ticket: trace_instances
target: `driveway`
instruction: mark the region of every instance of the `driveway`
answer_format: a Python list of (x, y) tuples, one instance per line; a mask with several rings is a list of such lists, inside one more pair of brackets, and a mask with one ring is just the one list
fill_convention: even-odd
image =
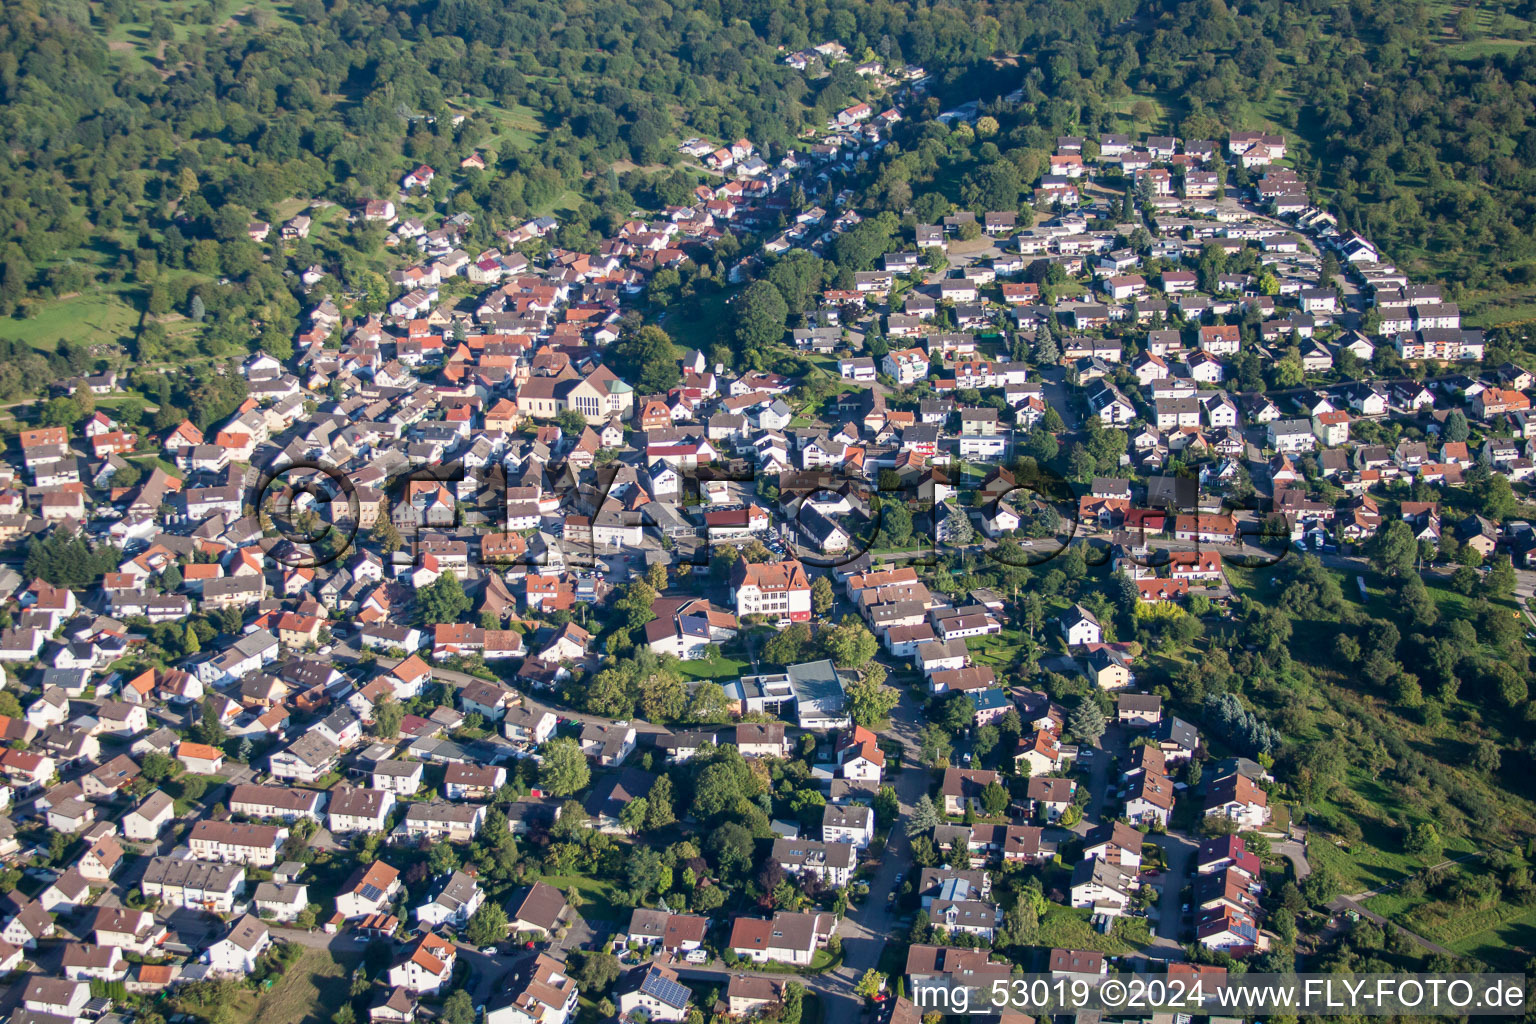
[(1287, 839), (1273, 844), (1272, 848), (1275, 853), (1285, 857), (1292, 863), (1296, 880), (1300, 882), (1312, 873), (1311, 867), (1306, 857), (1306, 852), (1304, 843), (1295, 839)]

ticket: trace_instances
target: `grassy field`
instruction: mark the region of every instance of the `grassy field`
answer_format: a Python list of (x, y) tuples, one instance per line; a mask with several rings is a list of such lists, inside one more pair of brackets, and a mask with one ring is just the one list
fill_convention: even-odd
[(1529, 958), (1526, 951), (1536, 947), (1536, 910), (1526, 909), (1506, 918), (1494, 925), (1466, 935), (1448, 945), (1455, 952), (1484, 961), (1496, 970), (1515, 972), (1523, 969)]
[(687, 301), (668, 308), (659, 323), (677, 345), (701, 351), (707, 355), (713, 346), (723, 340), (723, 329), (728, 320), (726, 303), (729, 296), (726, 292), (706, 290)]
[[(1418, 932), (1409, 915), (1428, 900), (1406, 900), (1388, 888), (1428, 866), (1422, 859), (1403, 853), (1404, 830), (1429, 816), (1441, 826), (1445, 859), (1454, 859), (1499, 839), (1479, 836), (1454, 801), (1427, 800), (1390, 775), (1363, 762), (1349, 769), (1327, 798), (1308, 804), (1315, 827), (1308, 854), (1315, 866), (1325, 866), (1338, 874), (1348, 895), (1387, 887), (1390, 891), (1369, 901), (1370, 908)], [(1329, 744), (1354, 735), (1354, 723), (1376, 719), (1397, 733), (1402, 741), (1427, 760), (1454, 767), (1464, 763), (1468, 737), (1480, 734), (1484, 711), (1476, 701), (1458, 700), (1445, 707), (1442, 720), (1430, 727), (1411, 712), (1398, 715), (1349, 670), (1331, 666), (1326, 659), (1306, 659), (1317, 675), (1318, 686), (1294, 691), (1287, 713), (1292, 723), (1287, 742), (1303, 745)], [(1521, 792), (1521, 783), (1505, 778), (1485, 779), (1474, 773), (1458, 773), (1458, 783), (1505, 806), (1510, 829), (1520, 829), (1531, 813), (1531, 805)], [(1397, 618), (1386, 580), (1367, 570), (1365, 598), (1362, 602), (1353, 571), (1337, 573), (1345, 600), (1378, 617)], [(1234, 571), (1227, 574), (1234, 593), (1262, 603), (1274, 601), (1279, 594), (1273, 583), (1284, 578), (1273, 570)], [(1427, 589), (1442, 619), (1467, 619), (1473, 615), (1473, 601), (1447, 587), (1440, 578), (1426, 575)], [(1452, 946), (1457, 936), (1512, 925), (1473, 921), (1447, 934), (1443, 945)], [(1351, 821), (1360, 828), (1359, 838), (1332, 836), (1322, 821)], [(1300, 624), (1291, 649), (1306, 642)]]
[[(1120, 119), (1116, 127), (1117, 132), (1136, 135), (1173, 129), (1178, 118), (1182, 113), (1182, 106), (1172, 101), (1170, 97), (1153, 94), (1132, 94), (1109, 101), (1107, 107)], [(1133, 108), (1144, 100), (1151, 105), (1153, 116), (1147, 120), (1138, 120), (1133, 113)]]
[(11, 319), (0, 321), (0, 336), (24, 342), (42, 351), (53, 351), (62, 338), (74, 343), (95, 344), (122, 342), (135, 336), (139, 313), (125, 298), (123, 290), (104, 287), (94, 287), (73, 297), (51, 301), (38, 307), (37, 315), (25, 320)]
[(480, 148), (500, 154), (506, 146), (519, 150), (532, 149), (543, 136), (547, 130), (538, 111), (523, 104), (504, 105), (485, 99), (474, 98), (463, 104), (463, 108), (472, 115), (488, 118), (495, 129), (480, 143)]
[(274, 21), (279, 18), (293, 18), (290, 4), (279, 0), (214, 0), (215, 12), (211, 21), (204, 21), (202, 15), (209, 5), (201, 0), (159, 0), (158, 4), (138, 6), (139, 19), (119, 21), (106, 35), (111, 52), (125, 62), (140, 65), (132, 70), (142, 70), (145, 65), (158, 64), (161, 52), (160, 45), (150, 40), (150, 17), (156, 9), (164, 14), (170, 27), (170, 40), (183, 43), (209, 25), (224, 27), (237, 19), (247, 20), (260, 14)]
[[(1346, 784), (1362, 802), (1378, 810), (1380, 817), (1356, 816), (1362, 831), (1362, 840), (1341, 848), (1320, 835), (1308, 843), (1308, 857), (1314, 866), (1326, 865), (1335, 871), (1343, 881), (1343, 889), (1346, 895), (1397, 884), (1426, 866), (1422, 860), (1401, 852), (1402, 839), (1401, 830), (1389, 824), (1387, 818), (1395, 819), (1402, 813), (1399, 799), (1389, 786), (1363, 772), (1348, 773)], [(1462, 836), (1448, 838), (1445, 844), (1445, 857), (1450, 858), (1472, 851), (1472, 844)], [(1311, 805), (1313, 810), (1346, 814), (1351, 810), (1335, 807), (1326, 800), (1318, 800)]]
[(307, 950), (272, 989), (258, 998), (252, 997), (252, 1013), (237, 1015), (238, 1019), (258, 1020), (265, 1024), (325, 1024), (348, 998), (351, 975), (358, 964), (354, 961), (344, 964), (324, 950)]
[[(1427, 895), (1410, 897), (1394, 892), (1371, 898), (1364, 904), (1371, 910), (1434, 942), (1461, 954), (1481, 960), (1497, 970), (1519, 970), (1528, 960), (1528, 950), (1536, 945), (1536, 908), (1505, 903), (1494, 897), (1481, 906)], [(1476, 861), (1446, 869), (1448, 878), (1483, 870)]]

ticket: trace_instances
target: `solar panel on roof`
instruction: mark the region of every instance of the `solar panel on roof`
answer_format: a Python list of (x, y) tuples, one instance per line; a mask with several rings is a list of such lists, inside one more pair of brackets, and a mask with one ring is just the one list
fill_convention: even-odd
[(366, 900), (375, 901), (379, 899), (383, 896), (383, 892), (378, 888), (370, 883), (362, 886), (361, 894)]
[(648, 975), (642, 986), (642, 991), (654, 996), (669, 1005), (680, 1007), (687, 1005), (690, 995), (689, 990), (681, 984), (652, 971)]

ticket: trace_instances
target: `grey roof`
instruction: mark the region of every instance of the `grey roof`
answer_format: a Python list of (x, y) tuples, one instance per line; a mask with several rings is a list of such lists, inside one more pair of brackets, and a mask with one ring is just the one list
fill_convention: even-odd
[(786, 671), (795, 694), (798, 707), (802, 709), (808, 707), (827, 712), (841, 712), (844, 707), (844, 682), (842, 676), (830, 660), (822, 660), (789, 666)]
[(1156, 737), (1159, 741), (1176, 743), (1179, 748), (1192, 751), (1199, 748), (1199, 733), (1192, 725), (1176, 717), (1167, 717), (1157, 726)]
[(312, 767), (320, 765), (336, 757), (339, 753), (339, 748), (333, 743), (314, 732), (308, 732), (298, 738), (287, 748), (287, 752), (293, 755)]
[(194, 860), (185, 860), (162, 856), (152, 858), (142, 878), (145, 883), (219, 891), (228, 891), (245, 877), (242, 865)]
[(451, 909), (456, 909), (466, 905), (472, 901), (478, 889), (478, 884), (473, 876), (462, 871), (454, 871), (443, 883), (433, 902)]
[(307, 886), (300, 883), (288, 883), (260, 882), (256, 888), (254, 898), (257, 903), (271, 903), (290, 906), (307, 900)]
[(829, 843), (799, 839), (777, 839), (773, 843), (772, 857), (775, 862), (796, 867), (806, 866), (818, 868), (825, 866), (851, 870), (855, 862), (856, 851), (852, 843)]
[(1073, 886), (1092, 882), (1123, 891), (1127, 889), (1133, 877), (1119, 867), (1099, 858), (1094, 858), (1089, 860), (1080, 861), (1073, 870), (1072, 881)]

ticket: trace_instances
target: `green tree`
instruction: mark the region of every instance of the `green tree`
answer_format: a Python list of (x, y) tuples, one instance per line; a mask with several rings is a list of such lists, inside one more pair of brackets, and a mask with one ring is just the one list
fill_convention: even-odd
[(922, 762), (932, 768), (948, 767), (953, 747), (949, 734), (939, 723), (930, 723), (923, 732), (919, 755)]
[(648, 394), (664, 393), (677, 385), (681, 379), (681, 369), (672, 340), (660, 327), (648, 324), (639, 328), (634, 334), (622, 338), (608, 349), (609, 358), (616, 374), (622, 379), (631, 382), (642, 392)]
[(900, 549), (911, 541), (913, 533), (913, 517), (905, 505), (895, 500), (882, 500), (880, 511), (880, 529), (884, 546)]
[(439, 876), (449, 874), (459, 869), (461, 862), (457, 851), (453, 845), (448, 843), (440, 843), (431, 847), (428, 854), (427, 865), (432, 873)]
[(1454, 443), (1467, 441), (1470, 435), (1470, 427), (1467, 417), (1461, 409), (1453, 409), (1448, 413), (1442, 429), (1442, 436), (1445, 441)]
[(373, 708), (374, 719), (373, 728), (375, 735), (385, 739), (394, 739), (398, 736), (405, 712), (404, 706), (388, 695), (384, 695)]
[(182, 767), (179, 761), (175, 758), (157, 751), (147, 751), (141, 762), (141, 773), (149, 782), (158, 784), (172, 778), (181, 771)]
[(1512, 491), (1509, 478), (1501, 473), (1491, 473), (1479, 470), (1478, 477), (1471, 488), (1479, 504), (1483, 516), (1499, 521), (1511, 518), (1518, 507), (1518, 503)]
[(622, 965), (616, 956), (606, 951), (587, 952), (583, 957), (582, 962), (575, 976), (583, 991), (592, 994), (604, 992), (618, 979), (622, 972)]
[(694, 722), (713, 724), (723, 723), (730, 720), (733, 704), (718, 683), (706, 680), (696, 686), (689, 700), (688, 719)]
[(871, 967), (862, 975), (855, 988), (856, 993), (866, 999), (872, 999), (884, 989), (886, 980), (884, 975)]
[(453, 572), (445, 572), (436, 580), (416, 594), (418, 617), (424, 625), (433, 625), (457, 622), (471, 608), (471, 600), (465, 593), (461, 582)]
[(634, 848), (627, 859), (626, 866), (626, 878), (630, 892), (642, 899), (649, 894), (660, 890), (665, 868), (660, 853), (652, 847), (642, 845)]
[(813, 583), (811, 592), (813, 609), (816, 615), (822, 616), (832, 609), (835, 602), (835, 595), (829, 579), (825, 576), (818, 576)]
[(672, 782), (667, 775), (659, 775), (652, 784), (646, 800), (646, 808), (645, 829), (652, 830), (663, 828), (674, 823), (676, 819), (673, 809)]
[[(791, 981), (785, 985), (785, 995), (778, 1015), (780, 1024), (800, 1024), (803, 1012), (804, 986), (797, 982)], [(827, 948), (831, 948), (830, 940)], [(837, 940), (834, 935), (833, 941)]]
[(211, 746), (222, 746), (228, 737), (213, 703), (211, 696), (206, 696), (199, 704), (199, 718), (193, 730), (196, 740)]
[(909, 816), (905, 825), (906, 834), (910, 837), (926, 833), (944, 821), (931, 797), (925, 793), (914, 806), (913, 813)]
[(1074, 443), (1068, 458), (1068, 470), (1072, 477), (1080, 482), (1085, 482), (1095, 474), (1097, 467), (1097, 461), (1082, 443)]
[(644, 580), (635, 580), (626, 586), (623, 597), (614, 602), (614, 608), (625, 613), (628, 629), (638, 629), (656, 618), (655, 605), (658, 598), (657, 591)]
[(590, 768), (586, 757), (575, 740), (561, 736), (546, 743), (541, 752), (543, 759), (539, 768), (539, 779), (541, 788), (558, 797), (570, 796), (579, 792), (587, 786), (590, 780)]
[(805, 659), (806, 648), (811, 644), (811, 627), (802, 622), (796, 622), (774, 635), (763, 647), (763, 659), (776, 665), (792, 665)]
[(947, 526), (949, 544), (958, 549), (974, 543), (975, 539), (975, 530), (968, 514), (962, 509), (947, 505), (948, 515), (942, 520)]
[(473, 1000), (467, 991), (461, 988), (456, 988), (446, 997), (438, 1014), (438, 1019), (444, 1024), (475, 1024), (477, 1016)]
[(1390, 576), (1401, 576), (1413, 572), (1418, 554), (1418, 545), (1408, 524), (1400, 519), (1392, 519), (1375, 537), (1371, 545), (1371, 556), (1373, 564), (1381, 571)]
[(1038, 329), (1035, 340), (1035, 357), (1037, 362), (1045, 366), (1052, 366), (1058, 364), (1061, 358), (1061, 354), (1054, 331), (1048, 318)]
[(382, 553), (387, 556), (401, 549), (403, 542), (401, 535), (388, 518), (380, 518), (372, 529), (372, 538)]
[(1009, 160), (1000, 160), (982, 168), (977, 174), (972, 198), (973, 204), (979, 212), (1002, 211), (1014, 211), (1018, 207), (1021, 184), (1017, 167)]
[(1438, 861), (1442, 853), (1443, 843), (1438, 831), (1432, 822), (1423, 822), (1414, 826), (1408, 831), (1404, 841), (1404, 852), (1432, 863)]
[(1059, 453), (1060, 444), (1056, 436), (1041, 425), (1037, 425), (1029, 433), (1026, 438), (1024, 447), (1025, 453), (1040, 463), (1048, 463), (1055, 459)]
[(1482, 595), (1492, 600), (1501, 600), (1513, 594), (1518, 580), (1509, 555), (1498, 555), (1493, 560), (1488, 573), (1482, 578)]
[(760, 363), (763, 351), (782, 339), (789, 310), (781, 291), (768, 281), (760, 280), (752, 284), (736, 297), (732, 305), (733, 336), (744, 358), (757, 355)]
[(795, 249), (785, 254), (769, 268), (767, 278), (780, 292), (790, 312), (804, 312), (812, 308), (819, 300), (824, 284), (827, 267), (825, 263), (813, 253), (804, 249)]
[(686, 688), (677, 672), (668, 667), (661, 667), (643, 677), (639, 682), (640, 708), (647, 719), (653, 721), (676, 721), (685, 717), (688, 701)]
[(1081, 742), (1092, 744), (1102, 735), (1106, 727), (1105, 717), (1098, 705), (1091, 697), (1083, 696), (1078, 699), (1068, 716), (1067, 725), (1070, 733)]
[(997, 746), (1000, 740), (999, 728), (991, 723), (978, 728), (972, 744), (973, 752), (978, 762), (986, 758), (989, 753)]
[(899, 692), (866, 675), (845, 687), (845, 706), (853, 722), (858, 726), (872, 727), (885, 720), (900, 700)]
[(953, 693), (941, 702), (936, 720), (952, 733), (958, 734), (963, 732), (975, 723), (975, 705), (966, 693)]
[(495, 901), (485, 900), (470, 918), (466, 928), (466, 937), (474, 946), (486, 946), (500, 943), (507, 938), (509, 927), (508, 915), (501, 905)]
[(828, 656), (841, 668), (860, 668), (878, 652), (878, 642), (861, 620), (852, 616), (845, 616), (838, 625), (823, 630), (820, 637), (821, 643)]
[(648, 800), (642, 796), (631, 800), (625, 804), (620, 813), (620, 822), (626, 831), (632, 835), (642, 830), (648, 813)]

